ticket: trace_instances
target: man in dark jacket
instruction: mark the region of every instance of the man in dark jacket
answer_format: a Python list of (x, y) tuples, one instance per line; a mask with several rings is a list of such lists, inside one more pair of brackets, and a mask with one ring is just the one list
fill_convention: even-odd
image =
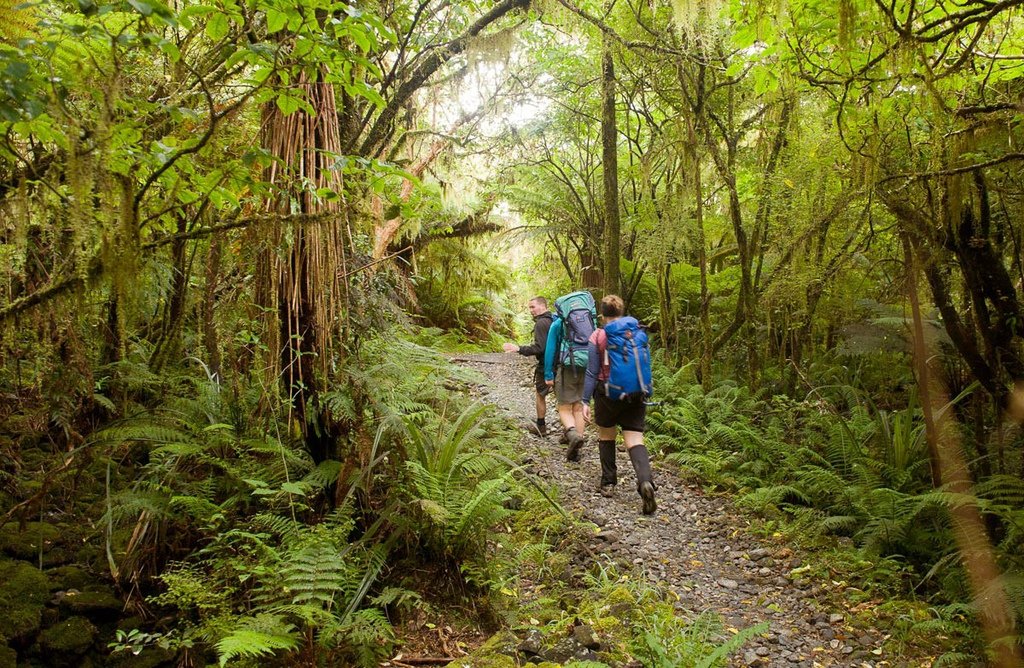
[(539, 435), (543, 436), (547, 434), (547, 429), (545, 421), (547, 407), (545, 398), (549, 391), (544, 376), (544, 355), (548, 334), (553, 318), (552, 314), (548, 309), (547, 300), (543, 297), (538, 296), (531, 299), (528, 303), (528, 309), (534, 320), (533, 342), (523, 346), (508, 342), (503, 345), (503, 351), (508, 352), (517, 352), (521, 355), (534, 357), (537, 361), (534, 376), (536, 395), (536, 430)]

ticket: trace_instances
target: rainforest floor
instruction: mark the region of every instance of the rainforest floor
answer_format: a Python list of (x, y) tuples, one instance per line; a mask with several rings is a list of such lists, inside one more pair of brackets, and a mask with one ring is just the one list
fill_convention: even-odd
[[(734, 633), (764, 622), (768, 630), (752, 637), (729, 658), (732, 666), (856, 666), (866, 667), (930, 665), (931, 659), (906, 655), (915, 651), (892, 639), (887, 628), (877, 628), (873, 610), (885, 601), (846, 597), (843, 592), (856, 589), (856, 583), (822, 578), (821, 557), (807, 554), (778, 534), (758, 535), (756, 521), (736, 509), (727, 495), (705, 493), (699, 485), (684, 479), (674, 467), (653, 457), (658, 507), (654, 516), (641, 515), (634, 473), (620, 440), (618, 454), (619, 485), (615, 498), (604, 498), (597, 492), (600, 469), (592, 424), (579, 463), (567, 462), (553, 400), (549, 397), (548, 422), (551, 433), (543, 439), (524, 429), (533, 419), (532, 361), (512, 354), (454, 354), (453, 361), (477, 370), (487, 379), (478, 389), (481, 400), (494, 404), (506, 416), (524, 425), (519, 456), (527, 471), (558, 489), (559, 502), (583, 525), (585, 538), (573, 558), (579, 567), (596, 560), (614, 564), (631, 578), (645, 579), (673, 603), (677, 615), (692, 618), (707, 612), (719, 616), (725, 631)], [(473, 666), (472, 662), (460, 661), (452, 665)]]

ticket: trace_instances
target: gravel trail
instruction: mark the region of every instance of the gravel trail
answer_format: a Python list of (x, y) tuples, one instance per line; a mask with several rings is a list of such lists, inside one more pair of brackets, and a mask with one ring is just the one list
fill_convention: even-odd
[[(642, 516), (632, 468), (619, 440), (618, 464), (619, 482), (616, 497), (604, 498), (598, 492), (599, 466), (595, 435), (590, 433), (580, 464), (565, 461), (565, 446), (558, 443), (557, 414), (549, 398), (548, 424), (557, 428), (544, 439), (524, 432), (522, 444), (526, 459), (540, 477), (559, 486), (564, 508), (599, 527), (589, 548), (636, 567), (634, 573), (678, 594), (680, 613), (692, 616), (708, 610), (719, 615), (726, 626), (740, 629), (768, 621), (769, 631), (750, 640), (732, 657), (734, 666), (806, 667), (825, 666), (857, 666), (865, 668), (918, 665), (897, 660), (881, 652), (882, 634), (876, 629), (865, 630), (848, 627), (846, 612), (829, 608), (825, 592), (832, 582), (816, 583), (802, 580), (792, 572), (803, 564), (798, 553), (776, 544), (763, 544), (743, 530), (745, 523), (727, 499), (706, 495), (699, 488), (683, 482), (669, 467), (654, 459), (658, 509), (654, 516)], [(532, 361), (516, 355), (496, 353), (452, 356), (456, 363), (479, 370), (487, 379), (482, 398), (525, 425), (533, 420)]]

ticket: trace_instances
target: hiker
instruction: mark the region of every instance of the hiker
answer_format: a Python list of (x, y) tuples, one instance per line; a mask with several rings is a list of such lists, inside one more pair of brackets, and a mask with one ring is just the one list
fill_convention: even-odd
[(655, 491), (648, 452), (644, 444), (646, 406), (645, 401), (651, 394), (650, 352), (646, 333), (632, 316), (624, 316), (624, 302), (618, 295), (607, 295), (601, 300), (600, 311), (603, 321), (603, 328), (595, 331), (590, 338), (588, 351), (589, 359), (582, 399), (585, 420), (590, 418), (590, 400), (595, 399), (594, 420), (598, 427), (599, 453), (601, 468), (600, 493), (607, 498), (614, 495), (617, 482), (616, 445), (617, 428), (621, 428), (624, 442), (637, 477), (637, 490), (642, 499), (642, 514), (649, 515), (656, 511)]
[(546, 383), (555, 390), (558, 414), (564, 429), (562, 440), (568, 445), (566, 455), (568, 461), (579, 461), (580, 450), (585, 440), (584, 434), (585, 422), (582, 400), (586, 371), (588, 341), (596, 326), (596, 309), (592, 295), (586, 291), (578, 291), (559, 297), (555, 302), (556, 315), (549, 331), (544, 360), (544, 375)]
[(536, 433), (544, 437), (547, 433), (546, 419), (546, 396), (551, 391), (545, 381), (544, 372), (544, 355), (548, 333), (552, 323), (553, 315), (548, 309), (547, 299), (537, 295), (528, 301), (528, 309), (534, 320), (533, 343), (523, 346), (510, 342), (503, 343), (503, 350), (507, 353), (516, 352), (521, 355), (535, 357), (537, 362), (534, 373), (534, 377), (536, 408)]

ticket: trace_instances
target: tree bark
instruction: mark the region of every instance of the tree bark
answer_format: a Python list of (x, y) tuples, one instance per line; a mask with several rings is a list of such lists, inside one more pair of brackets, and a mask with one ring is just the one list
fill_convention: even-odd
[(211, 239), (204, 288), (204, 297), (202, 307), (202, 315), (203, 341), (206, 352), (207, 365), (212, 376), (217, 377), (221, 376), (221, 359), (219, 342), (215, 319), (215, 297), (220, 275), (220, 269), (223, 247), (222, 234), (214, 234)]
[(604, 289), (605, 294), (621, 293), (619, 272), (620, 250), (620, 232), (617, 136), (614, 62), (611, 47), (611, 39), (606, 33), (602, 33), (602, 114), (601, 125), (603, 161), (604, 211), (605, 215)]

